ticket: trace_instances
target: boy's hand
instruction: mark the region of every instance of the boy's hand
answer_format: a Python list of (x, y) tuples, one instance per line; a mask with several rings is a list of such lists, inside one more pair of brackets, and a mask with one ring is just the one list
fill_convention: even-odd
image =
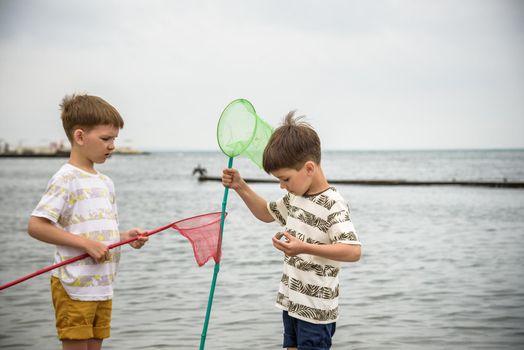
[(148, 232), (138, 228), (134, 228), (124, 233), (123, 233), (121, 239), (125, 240), (130, 238), (139, 237), (138, 239), (134, 241), (129, 243), (129, 245), (136, 249), (140, 249), (148, 240), (148, 236), (141, 236)]
[(222, 184), (226, 187), (236, 190), (241, 186), (244, 180), (242, 178), (238, 170), (233, 168), (227, 168), (223, 170), (222, 180)]
[(111, 258), (111, 254), (107, 246), (100, 242), (94, 241), (89, 239), (85, 239), (84, 248), (91, 258), (93, 258), (96, 262), (101, 263), (110, 259)]
[[(286, 232), (279, 232), (272, 238), (273, 246), (277, 249), (283, 252), (288, 256), (295, 256), (302, 253), (303, 251), (304, 242), (285, 231)], [(284, 241), (279, 239), (285, 237)]]

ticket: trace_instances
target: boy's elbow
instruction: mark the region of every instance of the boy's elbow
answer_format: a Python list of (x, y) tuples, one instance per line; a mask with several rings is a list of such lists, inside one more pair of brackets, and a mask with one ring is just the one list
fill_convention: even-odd
[(35, 229), (36, 221), (35, 217), (31, 216), (28, 222), (27, 228), (27, 232), (30, 236), (34, 238), (35, 236)]
[(352, 262), (356, 262), (360, 260), (361, 256), (361, 249), (359, 245), (358, 253), (356, 254), (355, 255), (355, 260)]
[(270, 223), (274, 221), (274, 218), (271, 216), (267, 217), (269, 216), (265, 216), (258, 219), (265, 223)]
[(36, 239), (38, 239), (38, 234), (40, 231), (39, 227), (40, 228), (42, 223), (46, 222), (46, 219), (38, 217), (32, 216), (31, 216), (28, 222), (27, 231), (30, 236)]
[(261, 211), (257, 212), (255, 216), (257, 217), (257, 219), (265, 223), (270, 223), (276, 220), (274, 218), (267, 209), (267, 207), (264, 207)]
[(356, 262), (360, 260), (361, 256), (361, 246), (359, 245), (353, 245), (347, 255), (347, 262)]

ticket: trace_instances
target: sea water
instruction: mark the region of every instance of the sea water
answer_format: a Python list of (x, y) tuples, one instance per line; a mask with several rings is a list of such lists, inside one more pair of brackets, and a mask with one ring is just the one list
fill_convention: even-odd
[[(449, 186), (405, 187), (338, 185), (338, 189), (350, 204), (352, 217), (363, 245), (363, 254), (360, 262), (344, 264), (340, 276), (340, 315), (332, 349), (523, 349), (524, 342), (524, 190)], [(189, 242), (174, 229), (155, 234), (141, 251), (123, 246), (121, 264), (115, 287), (111, 338), (104, 341), (104, 349), (198, 349), (214, 267), (213, 260), (198, 268)], [(282, 254), (271, 246), (271, 236), (280, 228), (275, 224), (265, 224), (255, 220), (235, 193), (230, 192), (220, 268), (206, 341), (206, 349), (280, 349), (282, 336), (281, 311), (274, 307), (277, 288), (281, 276)], [(220, 210), (224, 191), (219, 182), (198, 182), (192, 171), (199, 164), (207, 169), (209, 176), (219, 176), (228, 159), (218, 152), (167, 152), (141, 156), (116, 156), (98, 168), (115, 181), (121, 229), (139, 227), (150, 230), (183, 218)], [(460, 151), (324, 152), (322, 162), (327, 178), (334, 179), (476, 180), (495, 181), (524, 181), (524, 151), (479, 151)], [(2, 284), (52, 264), (53, 247), (33, 239), (26, 234), (27, 219), (42, 195), (50, 177), (67, 159), (0, 159), (0, 234), (3, 248), (0, 255), (0, 280)], [(56, 349), (60, 347), (56, 334), (47, 273), (0, 292), (0, 349)], [(233, 163), (245, 177), (270, 178), (246, 159), (237, 158)], [(253, 188), (264, 197), (273, 200), (284, 194), (277, 184), (252, 184)]]

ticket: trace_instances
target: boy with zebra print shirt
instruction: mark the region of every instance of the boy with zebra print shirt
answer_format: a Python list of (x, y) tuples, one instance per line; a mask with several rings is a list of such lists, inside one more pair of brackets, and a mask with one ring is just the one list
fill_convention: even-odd
[(294, 117), (294, 112), (290, 112), (286, 117), (283, 124), (275, 130), (264, 151), (263, 162), (264, 170), (279, 179), (281, 187), (289, 192), (277, 201), (268, 202), (253, 191), (242, 178), (237, 169), (224, 169), (222, 179), (223, 185), (235, 190), (256, 218), (265, 222), (277, 221), (285, 228), (271, 239), (275, 248), (285, 253), (283, 273), (278, 292), (276, 306), (283, 310), (284, 336), (283, 347), (289, 349), (310, 350), (326, 350), (330, 348), (338, 317), (339, 273), (341, 262), (354, 262), (359, 260), (361, 255), (361, 246), (350, 218), (350, 211), (347, 203), (337, 191), (327, 181), (320, 164), (321, 155), (320, 140), (314, 129), (308, 124)]

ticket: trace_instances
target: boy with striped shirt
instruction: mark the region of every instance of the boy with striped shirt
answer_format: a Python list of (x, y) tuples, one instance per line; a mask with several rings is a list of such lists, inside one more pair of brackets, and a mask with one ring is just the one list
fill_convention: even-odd
[[(51, 281), (51, 293), (55, 311), (57, 332), (64, 350), (101, 350), (103, 339), (109, 337), (113, 294), (113, 282), (116, 276), (120, 257), (120, 248), (109, 250), (108, 245), (145, 233), (145, 231), (136, 228), (123, 232), (119, 231), (115, 192), (112, 180), (108, 177), (95, 170), (94, 164), (104, 163), (111, 155), (115, 148), (115, 140), (124, 124), (123, 120), (116, 109), (100, 97), (85, 95), (73, 95), (64, 97), (61, 106), (62, 110), (61, 117), (65, 132), (71, 143), (71, 152), (69, 160), (53, 175), (43, 196), (33, 212), (28, 224), (28, 233), (33, 237), (44, 242), (56, 245), (55, 263), (59, 263), (70, 258), (87, 252), (91, 257), (53, 270)], [(141, 237), (129, 245), (139, 250), (147, 240), (147, 237)]]
[(335, 188), (329, 185), (320, 165), (321, 153), (319, 137), (311, 126), (297, 118), (290, 112), (286, 117), (283, 125), (276, 129), (265, 148), (263, 159), (264, 170), (279, 179), (281, 188), (287, 190), (287, 194), (278, 200), (269, 203), (253, 191), (242, 178), (236, 169), (224, 169), (222, 179), (223, 184), (237, 192), (255, 217), (264, 222), (276, 221), (284, 227), (284, 231), (275, 235), (272, 239), (274, 247), (285, 253), (283, 273), (278, 292), (276, 306), (283, 310), (284, 337), (283, 347), (288, 349), (309, 350), (325, 350), (330, 349), (338, 318), (339, 274), (341, 262), (354, 262), (360, 260), (361, 246), (351, 219), (348, 205)]

